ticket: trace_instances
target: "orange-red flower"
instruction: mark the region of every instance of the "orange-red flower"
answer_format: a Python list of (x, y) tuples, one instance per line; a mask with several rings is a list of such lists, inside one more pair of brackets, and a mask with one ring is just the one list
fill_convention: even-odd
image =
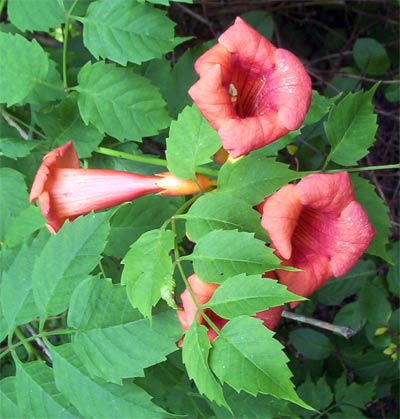
[(47, 220), (47, 227), (51, 233), (56, 233), (67, 219), (71, 221), (77, 217), (93, 210), (104, 209), (152, 193), (156, 193), (166, 196), (176, 196), (197, 193), (200, 189), (207, 189), (209, 185), (209, 178), (198, 174), (198, 185), (195, 181), (179, 179), (167, 172), (152, 176), (146, 176), (134, 173), (113, 170), (91, 169), (81, 169), (76, 151), (71, 141), (53, 150), (44, 157), (34, 180), (30, 194), (30, 203), (38, 200), (43, 215)]
[[(219, 285), (201, 281), (195, 273), (188, 278), (189, 284), (199, 306), (207, 303), (211, 298), (213, 294)], [(195, 319), (197, 308), (187, 288), (181, 295), (183, 310), (177, 312), (178, 318), (181, 324), (183, 331), (186, 332)], [(279, 322), (283, 308), (283, 306), (274, 307), (256, 314), (255, 317), (261, 319), (266, 327), (272, 330), (276, 327)], [(229, 321), (222, 318), (217, 315), (210, 309), (205, 309), (204, 312), (216, 326), (219, 330)], [(207, 333), (211, 343), (217, 336), (216, 332), (207, 324), (201, 314), (197, 314), (197, 320), (200, 324), (204, 324), (207, 328)]]
[[(262, 207), (262, 225), (269, 235), (274, 249), (279, 257), (283, 259), (283, 264), (301, 269), (299, 272), (276, 270), (279, 281), (287, 286), (290, 291), (305, 297), (311, 294), (332, 276), (339, 277), (351, 269), (366, 249), (374, 236), (375, 232), (367, 217), (366, 213), (360, 204), (355, 201), (353, 188), (347, 172), (333, 174), (313, 174), (305, 177), (296, 185), (291, 184), (283, 187), (277, 192), (266, 199)], [(293, 307), (299, 303), (292, 303)]]
[(233, 25), (226, 30), (218, 39), (218, 43), (201, 56), (195, 63), (195, 69), (200, 78), (189, 90), (190, 95), (204, 116), (218, 132), (225, 149), (235, 158), (268, 144), (289, 132), (300, 127), (309, 108), (311, 97), (311, 81), (300, 60), (289, 51), (274, 46), (239, 17)]

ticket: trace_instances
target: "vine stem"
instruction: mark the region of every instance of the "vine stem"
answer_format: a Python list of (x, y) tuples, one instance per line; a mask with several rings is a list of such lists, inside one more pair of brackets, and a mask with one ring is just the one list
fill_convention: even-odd
[[(345, 171), (352, 173), (351, 172), (373, 171), (384, 170), (400, 169), (400, 163), (396, 164), (386, 165), (376, 166), (358, 167), (339, 169), (325, 170), (321, 170), (325, 173), (337, 173)], [(314, 172), (309, 172), (312, 173), (321, 173), (321, 171), (312, 171)]]
[(65, 328), (63, 329), (54, 330), (48, 332), (44, 331), (38, 334), (33, 335), (27, 338), (22, 339), (18, 342), (14, 344), (12, 342), (12, 336), (13, 335), (9, 334), (8, 345), (6, 348), (3, 348), (0, 354), (0, 359), (1, 359), (11, 352), (15, 351), (15, 349), (22, 345), (25, 345), (27, 342), (36, 341), (37, 339), (44, 338), (51, 336), (68, 334), (72, 334), (77, 331), (73, 329)]
[(68, 48), (69, 32), (69, 28), (71, 15), (75, 7), (79, 0), (74, 0), (74, 1), (70, 8), (66, 14), (66, 18), (64, 27), (63, 46), (63, 62), (62, 66), (63, 70), (63, 77), (64, 91), (68, 91), (67, 65), (67, 54)]
[[(151, 157), (144, 155), (136, 155), (129, 153), (111, 149), (104, 147), (98, 147), (94, 152), (105, 155), (124, 159), (138, 162), (148, 164), (159, 166), (166, 168), (168, 164), (166, 160), (155, 157)], [(201, 167), (197, 167), (196, 172), (216, 177), (218, 174), (218, 170), (207, 168)]]
[(347, 339), (349, 339), (359, 331), (346, 326), (337, 326), (327, 322), (308, 317), (295, 313), (284, 310), (282, 313), (282, 317), (300, 322), (301, 323), (309, 324), (319, 328), (333, 332), (339, 334)]

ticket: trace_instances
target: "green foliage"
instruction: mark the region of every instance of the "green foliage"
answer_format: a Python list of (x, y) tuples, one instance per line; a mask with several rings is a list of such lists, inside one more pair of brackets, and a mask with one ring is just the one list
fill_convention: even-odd
[(167, 142), (167, 151), (166, 155), (168, 164), (168, 169), (177, 176), (186, 179), (195, 179), (196, 166), (200, 166), (211, 161), (211, 156), (222, 146), (217, 133), (202, 116), (197, 108), (193, 106), (187, 107), (179, 114), (178, 120), (171, 123), (169, 135)]
[[(45, 80), (49, 70), (49, 60), (45, 52), (36, 40), (29, 41), (18, 34), (14, 35), (6, 33), (0, 32), (0, 48), (2, 52), (2, 58), (0, 61), (0, 71), (1, 75), (0, 82), (0, 103), (6, 103), (10, 106), (24, 101), (41, 80)], [(18, 74), (17, 78), (14, 77)]]
[[(125, 266), (122, 276), (121, 283), (127, 287), (128, 297), (133, 307), (138, 308), (141, 313), (146, 317), (150, 317), (152, 308), (161, 298), (166, 293), (171, 293), (174, 287), (173, 275), (173, 266), (171, 258), (169, 255), (170, 250), (174, 248), (174, 233), (170, 230), (164, 230), (158, 229), (149, 231), (140, 236), (137, 241), (133, 243), (122, 262)], [(152, 255), (151, 259), (147, 258), (148, 255)]]
[(333, 107), (324, 126), (327, 137), (332, 147), (327, 159), (336, 163), (349, 166), (356, 164), (359, 159), (365, 156), (368, 152), (368, 148), (373, 144), (377, 127), (376, 122), (376, 116), (372, 112), (373, 107), (372, 102), (372, 98), (378, 86), (376, 85), (366, 93), (358, 92), (354, 94), (350, 93), (337, 105)]
[[(303, 407), (308, 408), (307, 404), (302, 401), (295, 392), (290, 382), (290, 372), (286, 365), (288, 358), (280, 351), (282, 347), (279, 342), (273, 339), (273, 333), (264, 327), (260, 320), (244, 316), (240, 316), (232, 320), (221, 330), (221, 334), (215, 340), (210, 356), (210, 366), (222, 383), (226, 383), (233, 387), (238, 392), (242, 390), (254, 395), (258, 393), (270, 394), (280, 399), (289, 400)], [(246, 331), (245, 336), (242, 331)]]
[(312, 329), (306, 328), (298, 328), (290, 333), (290, 340), (298, 352), (300, 352), (304, 357), (309, 359), (316, 360), (324, 359), (330, 356), (331, 352), (333, 351), (333, 347), (328, 337), (323, 334)]
[(156, 134), (159, 130), (166, 127), (170, 121), (166, 111), (164, 101), (156, 88), (152, 86), (148, 80), (131, 71), (100, 61), (94, 64), (88, 63), (80, 70), (78, 77), (79, 86), (75, 89), (79, 92), (78, 101), (79, 109), (83, 120), (87, 125), (92, 122), (101, 132), (106, 133), (122, 141), (126, 139), (139, 141), (142, 137)]
[(124, 66), (129, 62), (139, 64), (144, 61), (160, 57), (174, 48), (174, 23), (165, 16), (165, 12), (145, 4), (140, 4), (135, 1), (115, 0), (111, 3), (106, 0), (99, 0), (94, 2), (89, 6), (86, 17), (81, 19), (84, 27), (83, 34), (84, 44), (96, 59), (107, 58)]
[(380, 75), (385, 73), (388, 69), (390, 65), (390, 60), (384, 47), (377, 41), (373, 38), (358, 38), (355, 43), (353, 49), (353, 57), (358, 67), (364, 72), (371, 75)]
[(254, 238), (253, 234), (231, 230), (215, 230), (200, 238), (192, 254), (181, 259), (193, 260), (194, 271), (204, 282), (221, 283), (230, 277), (245, 272), (249, 274), (261, 274), (267, 271), (282, 267), (279, 260), (273, 253), (272, 249), (267, 248), (263, 242)]
[(285, 287), (272, 280), (263, 278), (257, 275), (249, 276), (242, 274), (227, 279), (215, 292), (210, 300), (205, 306), (223, 318), (230, 319), (242, 315), (253, 315), (268, 308), (282, 305), (285, 303), (303, 299), (288, 291)]

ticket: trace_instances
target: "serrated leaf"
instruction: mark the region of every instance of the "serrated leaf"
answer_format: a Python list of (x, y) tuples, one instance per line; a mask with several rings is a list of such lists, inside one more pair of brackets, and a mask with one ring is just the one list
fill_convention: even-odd
[(159, 130), (168, 126), (169, 120), (164, 101), (161, 96), (159, 90), (146, 79), (128, 69), (120, 68), (113, 64), (106, 64), (101, 61), (95, 64), (87, 63), (80, 71), (78, 77), (79, 86), (75, 89), (79, 92), (78, 105), (82, 118), (86, 124), (92, 123), (98, 130), (116, 138), (121, 141), (125, 139), (136, 140), (156, 134)]
[(21, 411), (17, 403), (15, 386), (16, 376), (10, 376), (0, 380), (0, 417), (3, 419), (13, 419), (17, 418), (22, 417)]
[(38, 123), (50, 140), (50, 148), (54, 148), (64, 144), (71, 139), (78, 154), (78, 158), (85, 158), (90, 156), (93, 151), (103, 139), (103, 135), (93, 124), (85, 125), (80, 116), (76, 100), (76, 94), (71, 94), (56, 106), (52, 108), (50, 112), (42, 112), (38, 113), (37, 118)]
[(254, 316), (257, 312), (265, 310), (271, 307), (282, 305), (288, 302), (303, 300), (304, 298), (298, 296), (288, 291), (286, 287), (273, 280), (256, 275), (248, 276), (242, 274), (229, 278), (218, 287), (211, 298), (204, 306), (209, 308), (218, 315), (224, 318), (229, 319), (242, 315)]
[(188, 237), (193, 241), (196, 242), (203, 236), (212, 231), (220, 229), (229, 230), (236, 229), (240, 231), (255, 232), (256, 237), (266, 241), (268, 237), (265, 231), (261, 226), (260, 221), (260, 213), (253, 209), (251, 205), (247, 202), (238, 198), (232, 194), (228, 193), (217, 192), (215, 193), (208, 193), (196, 200), (187, 213), (181, 217), (186, 219), (186, 229)]
[(65, 344), (58, 347), (52, 347), (51, 350), (54, 366), (54, 374), (57, 387), (66, 398), (78, 409), (82, 416), (87, 417), (91, 417), (95, 419), (115, 417), (133, 417), (139, 419), (158, 418), (163, 418), (168, 415), (164, 410), (151, 402), (150, 397), (145, 391), (131, 382), (126, 382), (121, 386), (104, 381), (100, 379), (91, 379), (82, 362), (76, 356), (71, 344)]
[(23, 31), (39, 31), (46, 32), (51, 28), (59, 27), (65, 20), (64, 10), (61, 2), (52, 0), (44, 0), (36, 1), (33, 8), (31, 1), (21, 0), (8, 0), (7, 11), (11, 22), (19, 29)]
[(330, 356), (334, 348), (328, 337), (323, 334), (312, 329), (306, 328), (298, 328), (290, 333), (289, 338), (291, 342), (298, 352), (299, 352), (309, 359), (316, 360), (324, 359)]
[(272, 249), (266, 247), (264, 242), (255, 239), (253, 234), (231, 230), (217, 230), (211, 232), (200, 238), (196, 245), (192, 254), (181, 258), (184, 260), (192, 260), (195, 272), (204, 282), (218, 283), (222, 283), (228, 278), (241, 273), (254, 274), (261, 274), (267, 271), (279, 268), (283, 268), (280, 264), (280, 260), (274, 255)]
[(110, 234), (107, 245), (105, 249), (105, 253), (115, 257), (122, 258), (127, 253), (129, 246), (148, 230), (152, 230), (160, 227), (164, 221), (171, 217), (184, 202), (176, 197), (170, 198), (153, 195), (148, 195), (135, 200), (120, 207), (114, 214), (111, 219), (111, 227)]
[(373, 112), (372, 98), (379, 84), (377, 84), (366, 92), (349, 93), (339, 104), (334, 106), (331, 111), (327, 120), (324, 124), (324, 128), (329, 141), (332, 147), (327, 159), (336, 163), (347, 166), (356, 164), (358, 160), (365, 156), (368, 152), (368, 148), (374, 143), (377, 126), (376, 122), (377, 116)]
[(338, 404), (346, 404), (357, 407), (362, 408), (369, 402), (374, 399), (375, 389), (375, 384), (371, 382), (363, 384), (358, 384), (354, 382), (349, 385), (347, 385), (345, 377), (342, 377), (336, 381), (334, 389), (335, 389), (335, 399)]
[(338, 95), (332, 98), (327, 97), (319, 94), (317, 91), (313, 90), (312, 93), (312, 99), (309, 111), (307, 112), (305, 120), (303, 125), (310, 125), (315, 123), (321, 120), (330, 110), (333, 105), (337, 100), (340, 95)]
[[(362, 317), (374, 325), (379, 326), (386, 325), (392, 313), (392, 309), (387, 297), (388, 297), (387, 292), (384, 288), (380, 287), (373, 283), (368, 283), (363, 286), (358, 297), (358, 301), (360, 313)], [(372, 306), (374, 309), (370, 310)]]
[(24, 210), (28, 205), (28, 194), (23, 175), (19, 172), (13, 169), (5, 167), (0, 169), (1, 188), (0, 189), (1, 214), (0, 221), (0, 241), (3, 241), (14, 218)]
[(42, 251), (35, 264), (32, 275), (34, 299), (42, 315), (55, 315), (68, 308), (69, 300), (75, 287), (90, 274), (101, 258), (100, 254), (104, 247), (106, 238), (109, 232), (108, 213), (97, 213), (78, 218), (72, 223), (67, 222), (55, 236), (51, 236)]
[(15, 257), (10, 267), (4, 272), (1, 285), (1, 303), (4, 317), (7, 323), (9, 332), (18, 325), (29, 322), (41, 313), (35, 303), (32, 288), (32, 268), (38, 255), (48, 239), (48, 234), (45, 233), (37, 237), (30, 245), (24, 244)]
[(109, 0), (98, 0), (89, 6), (86, 17), (82, 18), (84, 28), (83, 33), (84, 44), (96, 58), (107, 58), (124, 66), (129, 62), (137, 64), (160, 57), (174, 48), (174, 22), (167, 18), (164, 11), (145, 4), (141, 5), (135, 2), (127, 2), (123, 0), (113, 0), (110, 4)]
[(337, 325), (350, 327), (356, 330), (361, 328), (365, 324), (366, 320), (363, 316), (360, 310), (360, 306), (358, 300), (345, 305), (336, 313), (333, 323)]
[[(4, 138), (0, 138), (0, 150), (3, 154), (5, 156), (12, 159), (16, 159), (21, 157), (25, 157), (29, 155), (30, 151), (39, 145), (39, 142), (31, 140), (25, 140), (14, 138), (8, 138), (2, 137)], [(0, 136), (2, 133), (0, 130)]]
[(372, 38), (358, 38), (355, 43), (353, 49), (353, 57), (357, 65), (364, 74), (373, 75), (381, 75), (385, 73), (390, 66), (390, 60), (384, 46), (376, 40)]
[(17, 372), (16, 375), (16, 385), (18, 404), (23, 414), (21, 417), (28, 418), (76, 418), (79, 414), (76, 410), (62, 395), (56, 387), (53, 373), (51, 368), (46, 366), (44, 362), (36, 361), (23, 364), (19, 361), (16, 365)]
[(366, 252), (370, 254), (378, 256), (389, 262), (391, 262), (390, 258), (387, 252), (386, 246), (389, 242), (389, 234), (391, 226), (388, 209), (381, 198), (377, 195), (372, 184), (371, 184), (365, 179), (357, 175), (351, 175), (351, 181), (353, 185), (356, 199), (364, 208), (368, 216), (368, 218), (374, 227), (375, 231), (375, 235)]
[(321, 287), (318, 292), (318, 301), (327, 305), (335, 305), (341, 303), (343, 299), (358, 292), (368, 279), (370, 277), (376, 274), (376, 268), (374, 262), (370, 260), (360, 260), (355, 267), (354, 267), (346, 274), (338, 278), (332, 278)]
[(287, 165), (278, 162), (271, 158), (265, 158), (261, 156), (247, 156), (233, 162), (226, 162), (219, 172), (218, 183), (218, 192), (228, 192), (241, 199), (245, 200), (253, 205), (260, 203), (265, 197), (273, 193), (278, 189), (293, 180), (301, 178), (304, 174), (289, 170)]
[(47, 55), (36, 40), (29, 41), (18, 34), (14, 35), (7, 33), (0, 32), (0, 48), (1, 52), (0, 69), (0, 103), (7, 103), (9, 107), (24, 100), (36, 86), (37, 80), (45, 80), (48, 73), (49, 65), (49, 60)]
[(128, 297), (133, 307), (137, 308), (145, 317), (151, 317), (151, 313), (152, 307), (161, 299), (163, 287), (168, 287), (172, 292), (173, 286), (173, 267), (172, 260), (169, 254), (170, 250), (174, 248), (174, 233), (170, 230), (162, 230), (158, 229), (144, 233), (130, 248), (122, 262), (125, 266), (122, 275), (121, 284), (126, 285)]
[(208, 359), (211, 346), (208, 339), (206, 327), (195, 322), (194, 321), (188, 330), (185, 335), (182, 354), (183, 360), (187, 370), (188, 376), (193, 379), (200, 393), (206, 396), (209, 400), (214, 401), (219, 405), (229, 408), (225, 400), (223, 393), (222, 388), (211, 371), (208, 363)]
[(217, 133), (208, 123), (199, 111), (197, 107), (186, 107), (179, 115), (177, 120), (171, 123), (167, 145), (166, 155), (168, 164), (168, 169), (178, 177), (185, 179), (195, 179), (195, 168), (211, 161), (211, 157), (221, 146), (221, 142)]
[(213, 343), (210, 358), (210, 366), (222, 383), (227, 383), (237, 391), (243, 390), (253, 395), (259, 393), (270, 394), (280, 399), (288, 400), (307, 409), (311, 408), (298, 397), (290, 380), (291, 373), (287, 366), (288, 359), (282, 350), (283, 346), (273, 338), (273, 332), (263, 326), (261, 321), (247, 316), (240, 316), (227, 323), (222, 329), (220, 334)]
[(333, 394), (326, 380), (325, 376), (319, 378), (316, 383), (313, 382), (309, 376), (308, 376), (306, 380), (299, 386), (297, 391), (300, 397), (309, 404), (316, 409), (322, 410), (329, 407), (333, 400)]
[[(133, 309), (128, 300), (125, 288), (118, 284), (112, 284), (111, 280), (95, 278), (91, 278), (82, 282), (76, 289), (71, 299), (71, 303), (68, 315), (68, 325), (78, 331), (73, 338), (73, 348), (91, 375), (97, 376), (116, 383), (121, 383), (123, 378), (138, 376), (143, 376), (143, 369), (154, 364), (164, 361), (167, 355), (177, 350), (176, 342), (182, 333), (174, 311), (161, 312), (153, 317), (151, 322), (143, 318), (138, 311)], [(101, 312), (97, 307), (102, 307)]]

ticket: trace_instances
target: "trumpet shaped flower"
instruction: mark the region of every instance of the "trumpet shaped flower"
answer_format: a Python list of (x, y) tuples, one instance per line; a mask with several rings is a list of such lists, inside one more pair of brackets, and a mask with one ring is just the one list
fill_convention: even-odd
[(100, 210), (129, 201), (148, 194), (155, 193), (166, 196), (176, 196), (197, 193), (200, 189), (206, 189), (209, 185), (209, 178), (198, 174), (198, 184), (190, 180), (182, 180), (167, 172), (158, 174), (154, 176), (146, 176), (134, 173), (114, 170), (92, 169), (81, 169), (76, 151), (71, 141), (51, 151), (43, 158), (43, 162), (39, 168), (33, 183), (30, 194), (30, 203), (38, 200), (43, 215), (47, 221), (46, 226), (51, 233), (56, 233), (67, 219), (72, 221), (77, 217), (93, 210)]
[[(193, 294), (199, 306), (206, 304), (211, 298), (213, 294), (219, 285), (201, 281), (195, 273), (188, 278), (189, 284)], [(178, 318), (184, 332), (188, 330), (190, 326), (195, 320), (197, 308), (187, 288), (181, 295), (183, 310), (177, 312)], [(283, 308), (283, 306), (273, 307), (258, 313), (254, 317), (261, 319), (266, 327), (272, 330), (276, 327), (279, 322)], [(229, 321), (222, 318), (209, 309), (205, 309), (204, 312), (212, 322), (216, 325), (219, 330)], [(212, 342), (217, 336), (216, 332), (207, 324), (201, 314), (197, 313), (197, 320), (200, 324), (204, 324), (207, 328), (207, 333), (209, 341)]]
[[(305, 297), (311, 294), (326, 282), (329, 278), (341, 276), (351, 269), (367, 248), (374, 236), (375, 232), (362, 206), (355, 200), (353, 188), (347, 172), (332, 174), (313, 174), (305, 177), (298, 183), (285, 186), (265, 200), (261, 210), (262, 214), (261, 224), (268, 233), (272, 243), (271, 245), (286, 266), (292, 266), (301, 270), (296, 272), (280, 270), (276, 271), (279, 281), (287, 286), (290, 291)], [(292, 303), (293, 307), (299, 303)]]
[(225, 31), (218, 39), (218, 43), (202, 55), (195, 63), (195, 69), (200, 78), (189, 90), (190, 95), (203, 115), (218, 132), (224, 148), (235, 158), (266, 145), (301, 126), (311, 101), (311, 80), (299, 59), (288, 50), (277, 48), (239, 17), (237, 17), (234, 24)]

